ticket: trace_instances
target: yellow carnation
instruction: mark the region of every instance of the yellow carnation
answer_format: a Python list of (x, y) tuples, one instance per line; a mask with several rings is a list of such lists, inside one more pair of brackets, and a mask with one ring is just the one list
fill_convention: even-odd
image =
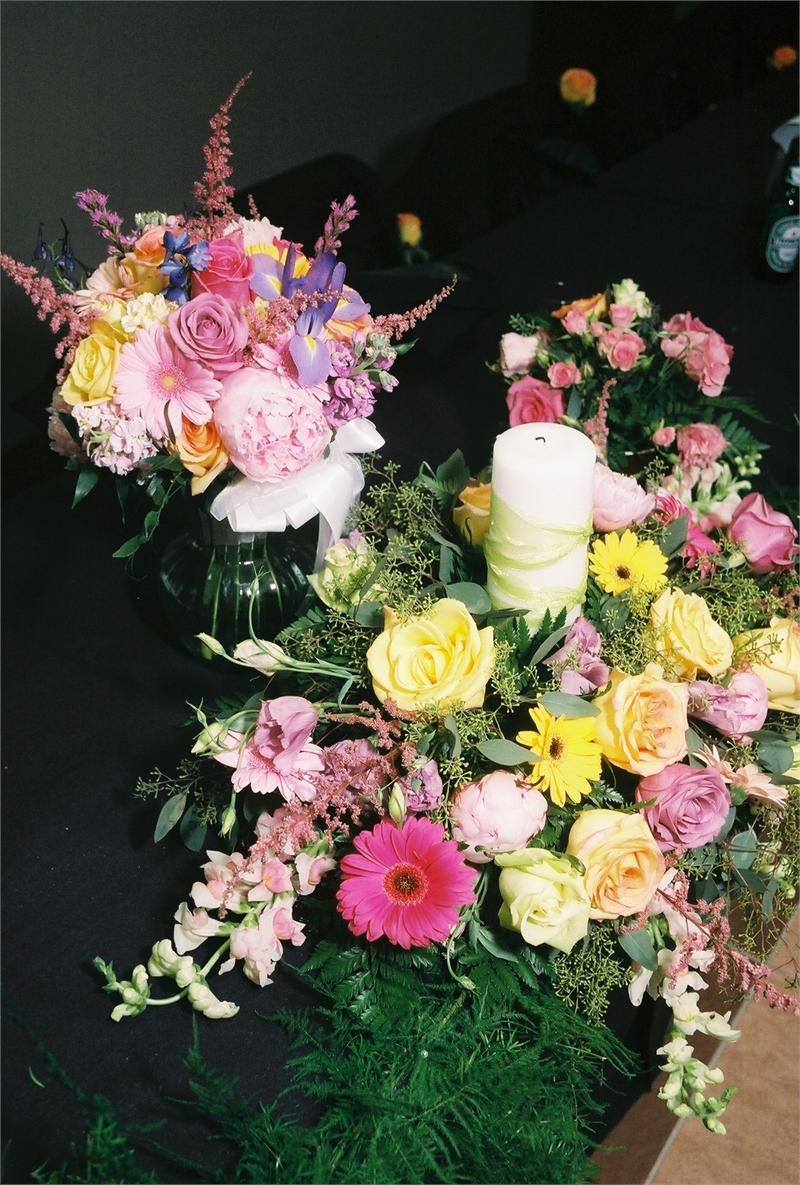
[(688, 685), (665, 682), (661, 666), (652, 662), (640, 675), (629, 675), (617, 668), (612, 671), (607, 690), (592, 702), (601, 712), (596, 718), (597, 734), (603, 754), (615, 766), (643, 776), (660, 772), (665, 766), (681, 760), (686, 755)]
[(750, 631), (735, 638), (734, 643), (737, 650), (744, 647), (761, 649), (764, 656), (749, 663), (753, 672), (765, 682), (768, 694), (768, 708), (800, 715), (800, 623), (792, 619), (773, 617), (768, 628)]
[(569, 833), (566, 852), (580, 860), (585, 869), (584, 879), (592, 904), (590, 916), (596, 920), (624, 917), (641, 912), (653, 897), (665, 870), (665, 861), (644, 819), (639, 815), (610, 810), (588, 810), (579, 814)]
[(713, 677), (718, 677), (726, 672), (732, 664), (733, 644), (727, 633), (712, 617), (705, 599), (695, 594), (687, 594), (675, 587), (664, 591), (650, 608), (650, 620), (656, 634), (655, 645), (658, 652), (662, 654), (677, 677), (694, 680), (699, 670)]
[(100, 322), (94, 322), (94, 331), (80, 343), (76, 351), (74, 361), (61, 390), (62, 398), (71, 405), (99, 403), (110, 399), (113, 392), (113, 381), (118, 361), (119, 343), (111, 331)]

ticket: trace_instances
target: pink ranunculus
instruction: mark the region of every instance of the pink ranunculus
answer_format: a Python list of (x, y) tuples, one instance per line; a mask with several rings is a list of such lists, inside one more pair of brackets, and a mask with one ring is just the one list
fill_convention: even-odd
[(398, 781), (403, 794), (408, 811), (421, 814), (434, 810), (440, 805), (443, 793), (443, 785), (437, 762), (431, 759), (419, 768), (413, 770)]
[(628, 372), (634, 367), (645, 348), (645, 344), (642, 338), (631, 330), (620, 328), (612, 328), (603, 334), (598, 343), (598, 350), (607, 360), (610, 366), (623, 372)]
[(613, 471), (598, 462), (595, 466), (593, 481), (593, 521), (595, 530), (602, 531), (622, 530), (644, 521), (655, 507), (655, 496), (646, 492), (633, 478)]
[(688, 376), (695, 381), (702, 392), (709, 397), (720, 396), (729, 373), (733, 350), (718, 333), (707, 326), (698, 318), (688, 313), (675, 315), (661, 327), (670, 335), (661, 341), (662, 352), (668, 357), (680, 360)]
[(680, 763), (668, 765), (660, 772), (641, 779), (636, 790), (636, 801), (643, 802), (655, 799), (654, 803), (643, 810), (644, 817), (660, 849), (666, 852), (678, 847), (698, 848), (714, 839), (722, 828), (731, 806), (730, 794), (720, 773), (712, 768), (696, 768)]
[(673, 444), (676, 438), (676, 431), (674, 427), (670, 426), (662, 426), (653, 432), (652, 439), (653, 443), (658, 447), (668, 447)]
[(574, 362), (556, 362), (549, 367), (547, 374), (550, 385), (554, 388), (567, 388), (581, 381), (581, 373)]
[(583, 695), (591, 693), (608, 684), (611, 669), (599, 659), (602, 642), (599, 632), (586, 618), (578, 617), (570, 627), (565, 637), (563, 646), (544, 663), (560, 675), (559, 690), (570, 694)]
[(728, 446), (728, 441), (718, 426), (708, 423), (694, 423), (677, 430), (676, 439), (678, 451), (683, 465), (704, 468), (719, 458)]
[(553, 388), (541, 380), (527, 376), (509, 385), (506, 400), (509, 411), (509, 423), (513, 427), (526, 423), (546, 422), (557, 423), (565, 413), (563, 394), (562, 390)]
[(728, 535), (744, 554), (752, 571), (761, 574), (789, 569), (800, 551), (797, 544), (797, 532), (791, 519), (768, 504), (761, 494), (751, 493), (740, 501), (731, 519)]
[(740, 671), (732, 676), (727, 687), (705, 681), (698, 681), (690, 684), (689, 714), (708, 723), (723, 734), (737, 740), (748, 740), (748, 734), (762, 728), (767, 714), (768, 695), (766, 686), (759, 676), (749, 671)]
[(525, 847), (529, 839), (541, 830), (546, 820), (547, 802), (540, 792), (527, 784), (517, 780), (510, 772), (495, 770), (475, 783), (471, 783), (458, 791), (450, 809), (453, 838), (468, 845), (463, 855), (472, 863), (489, 863), (496, 852), (514, 851)]
[(689, 522), (687, 529), (687, 541), (680, 553), (688, 569), (697, 568), (701, 576), (705, 578), (713, 574), (716, 569), (716, 564), (713, 558), (721, 553), (721, 547), (695, 523)]
[(628, 305), (614, 303), (610, 305), (609, 312), (611, 323), (616, 328), (627, 328), (633, 321), (636, 317), (636, 310)]
[(243, 351), (248, 341), (248, 326), (245, 319), (228, 300), (219, 294), (204, 292), (175, 310), (168, 319), (167, 329), (173, 342), (183, 355), (202, 364), (218, 376), (240, 369)]
[(508, 377), (517, 374), (525, 374), (530, 368), (536, 357), (537, 351), (543, 342), (540, 334), (524, 335), (510, 332), (502, 335), (500, 342), (500, 353), (499, 364), (501, 373)]
[(563, 326), (567, 333), (572, 334), (582, 334), (586, 332), (588, 323), (584, 314), (576, 310), (572, 310), (566, 314), (563, 320)]
[(215, 407), (214, 418), (221, 439), (234, 465), (247, 476), (256, 481), (274, 481), (300, 471), (322, 455), (333, 434), (324, 416), (322, 398), (326, 393), (325, 388), (301, 388), (289, 379), (261, 368), (246, 367), (222, 379), (222, 395)]
[(238, 231), (211, 242), (209, 248), (209, 262), (204, 270), (192, 272), (192, 292), (193, 296), (206, 292), (218, 295), (230, 301), (239, 308), (250, 301), (250, 278), (252, 270), (252, 258), (245, 253), (242, 231)]

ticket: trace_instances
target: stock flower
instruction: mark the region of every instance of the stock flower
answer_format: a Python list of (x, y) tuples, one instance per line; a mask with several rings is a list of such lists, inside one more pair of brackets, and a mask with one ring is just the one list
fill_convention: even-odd
[(578, 804), (591, 790), (591, 783), (599, 779), (601, 770), (601, 749), (598, 741), (596, 724), (593, 717), (569, 718), (552, 716), (542, 705), (528, 710), (535, 727), (533, 731), (523, 731), (517, 734), (517, 741), (533, 750), (529, 761), (535, 767), (527, 779), (547, 793), (555, 806), (563, 807), (567, 799)]
[(712, 617), (706, 600), (697, 594), (687, 594), (677, 587), (666, 589), (652, 605), (650, 611), (650, 621), (655, 633), (655, 648), (664, 658), (677, 676), (686, 679), (694, 679), (699, 669), (715, 678), (723, 674), (732, 666), (733, 644), (727, 633)]
[(623, 530), (644, 521), (655, 506), (655, 495), (646, 493), (634, 478), (613, 471), (601, 463), (596, 463), (593, 478), (593, 523), (595, 530), (606, 532)]
[(383, 703), (389, 698), (402, 709), (412, 711), (427, 705), (436, 704), (442, 707), (459, 703), (468, 708), (481, 706), (494, 660), (494, 643), (492, 626), (479, 630), (465, 605), (457, 600), (446, 598), (438, 601), (424, 613), (405, 622), (398, 622), (391, 610), (387, 610), (385, 628), (367, 651), (367, 662), (376, 696)]
[(757, 574), (764, 574), (791, 569), (800, 550), (797, 544), (797, 531), (789, 516), (773, 509), (759, 493), (750, 493), (740, 501), (731, 519), (727, 534), (745, 556), (752, 571)]
[(538, 351), (544, 343), (544, 334), (537, 332), (527, 336), (512, 331), (502, 335), (500, 341), (500, 349), (499, 366), (501, 373), (507, 377), (514, 375), (525, 375), (535, 360)]
[(615, 766), (642, 775), (657, 773), (667, 765), (682, 759), (686, 754), (688, 685), (665, 682), (661, 666), (651, 662), (640, 675), (629, 675), (618, 669), (612, 670), (608, 689), (592, 702), (601, 712), (596, 718), (597, 732), (603, 755)]
[(467, 485), (458, 495), (459, 505), (455, 506), (452, 513), (454, 522), (462, 537), (473, 546), (482, 547), (490, 525), (491, 503), (491, 483), (479, 483), (475, 482)]
[(591, 901), (591, 917), (598, 920), (629, 916), (642, 911), (655, 894), (665, 870), (664, 859), (644, 819), (639, 815), (610, 810), (588, 810), (579, 814), (570, 829), (566, 852), (580, 860), (585, 869), (585, 882)]
[(626, 529), (621, 536), (614, 530), (592, 544), (589, 566), (602, 590), (615, 596), (629, 590), (636, 594), (656, 591), (666, 583), (667, 560), (658, 546), (651, 541), (640, 542), (636, 534)]
[(459, 789), (450, 807), (453, 839), (468, 846), (463, 855), (472, 863), (489, 863), (495, 853), (514, 851), (525, 846), (529, 840), (541, 830), (546, 820), (547, 802), (541, 793), (516, 779), (513, 774), (504, 770), (495, 770), (482, 778)]
[(744, 647), (755, 648), (759, 653), (749, 664), (751, 671), (761, 678), (766, 686), (768, 695), (768, 709), (800, 714), (800, 623), (788, 618), (772, 617), (769, 628), (751, 630), (734, 638), (734, 645), (737, 651)]
[(571, 105), (583, 108), (593, 105), (596, 99), (597, 79), (591, 71), (581, 68), (570, 68), (561, 75), (559, 82), (559, 88), (562, 99)]
[(586, 618), (578, 617), (569, 628), (562, 647), (545, 660), (545, 665), (551, 667), (560, 678), (559, 690), (576, 695), (585, 695), (598, 689), (608, 683), (609, 667), (600, 660), (602, 639), (596, 629)]
[(125, 412), (141, 416), (151, 434), (157, 438), (180, 432), (182, 415), (194, 424), (204, 424), (212, 418), (212, 405), (220, 396), (220, 385), (210, 371), (184, 356), (175, 348), (163, 325), (155, 324), (148, 329), (141, 331), (133, 340), (122, 347), (116, 377), (116, 401)]
[(181, 430), (176, 435), (175, 448), (186, 469), (192, 474), (191, 485), (192, 496), (203, 492), (229, 464), (229, 457), (221, 441), (213, 420), (203, 424), (195, 424), (182, 416)]
[(384, 935), (392, 943), (406, 950), (445, 941), (457, 922), (459, 907), (474, 902), (475, 873), (467, 865), (453, 840), (446, 840), (443, 826), (421, 817), (407, 819), (400, 829), (385, 819), (371, 830), (360, 832), (353, 840), (356, 851), (341, 860), (341, 882), (337, 894), (338, 908), (353, 934), (375, 941)]
[(655, 801), (642, 812), (649, 828), (662, 852), (670, 851), (678, 847), (699, 848), (715, 839), (727, 817), (731, 804), (730, 794), (720, 773), (714, 768), (695, 768), (682, 763), (668, 765), (658, 773), (641, 779), (636, 789), (636, 799), (640, 802)]
[(546, 944), (567, 953), (588, 933), (590, 901), (584, 880), (572, 862), (565, 857), (539, 848), (528, 848), (496, 856), (495, 863), (500, 866), (499, 887), (503, 901), (499, 913), (500, 924), (519, 933), (530, 946)]
[(509, 423), (513, 427), (526, 423), (548, 422), (557, 423), (565, 413), (563, 393), (560, 389), (554, 389), (541, 380), (526, 375), (510, 385), (507, 392), (506, 401), (509, 412)]
[(70, 405), (98, 403), (110, 399), (112, 395), (119, 354), (119, 343), (111, 332), (99, 329), (79, 342), (71, 368), (61, 388), (61, 397)]

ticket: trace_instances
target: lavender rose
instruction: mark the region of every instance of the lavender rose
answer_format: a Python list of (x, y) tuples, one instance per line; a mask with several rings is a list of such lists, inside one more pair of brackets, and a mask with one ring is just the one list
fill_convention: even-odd
[(695, 768), (681, 763), (666, 766), (661, 772), (641, 779), (636, 790), (636, 798), (640, 803), (655, 799), (654, 803), (643, 811), (644, 817), (661, 851), (669, 851), (677, 847), (698, 848), (714, 839), (718, 834), (731, 807), (730, 794), (720, 773), (714, 768)]
[(244, 318), (228, 300), (216, 293), (202, 293), (172, 313), (167, 323), (167, 329), (174, 344), (185, 356), (198, 362), (219, 376), (241, 369), (243, 351), (248, 339), (248, 326)]
[(710, 724), (720, 732), (736, 740), (747, 739), (747, 734), (758, 730), (763, 726), (768, 710), (768, 693), (764, 682), (756, 673), (741, 671), (732, 676), (727, 687), (705, 681), (694, 682), (690, 686), (689, 714)]

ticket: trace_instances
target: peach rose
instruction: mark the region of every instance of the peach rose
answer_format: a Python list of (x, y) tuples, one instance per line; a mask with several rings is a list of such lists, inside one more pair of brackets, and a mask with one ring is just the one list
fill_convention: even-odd
[(734, 643), (737, 650), (755, 644), (762, 647), (763, 654), (749, 664), (751, 671), (762, 679), (767, 688), (769, 709), (800, 715), (800, 622), (789, 618), (772, 617), (769, 628), (749, 631), (735, 638)]
[(612, 670), (608, 689), (593, 701), (601, 713), (596, 719), (598, 737), (604, 757), (615, 766), (645, 776), (659, 772), (668, 765), (681, 760), (687, 753), (686, 738), (689, 688), (686, 684), (669, 683), (663, 679), (663, 669), (658, 663), (650, 663), (640, 675), (629, 675), (618, 669)]
[(610, 810), (588, 810), (579, 814), (569, 833), (566, 852), (581, 861), (585, 869), (584, 881), (591, 900), (590, 917), (597, 920), (625, 917), (641, 912), (652, 899), (665, 872), (665, 861), (644, 819), (639, 815)]
[(677, 588), (667, 588), (650, 607), (650, 621), (656, 633), (656, 650), (664, 657), (677, 676), (687, 679), (696, 679), (698, 669), (713, 677), (722, 676), (731, 666), (733, 655), (733, 645), (727, 633), (712, 617), (705, 600), (697, 594), (688, 594)]
[(181, 430), (176, 439), (176, 450), (185, 467), (192, 473), (191, 488), (192, 495), (197, 495), (203, 492), (229, 464), (229, 456), (223, 445), (213, 421), (202, 424), (194, 424), (183, 417)]

